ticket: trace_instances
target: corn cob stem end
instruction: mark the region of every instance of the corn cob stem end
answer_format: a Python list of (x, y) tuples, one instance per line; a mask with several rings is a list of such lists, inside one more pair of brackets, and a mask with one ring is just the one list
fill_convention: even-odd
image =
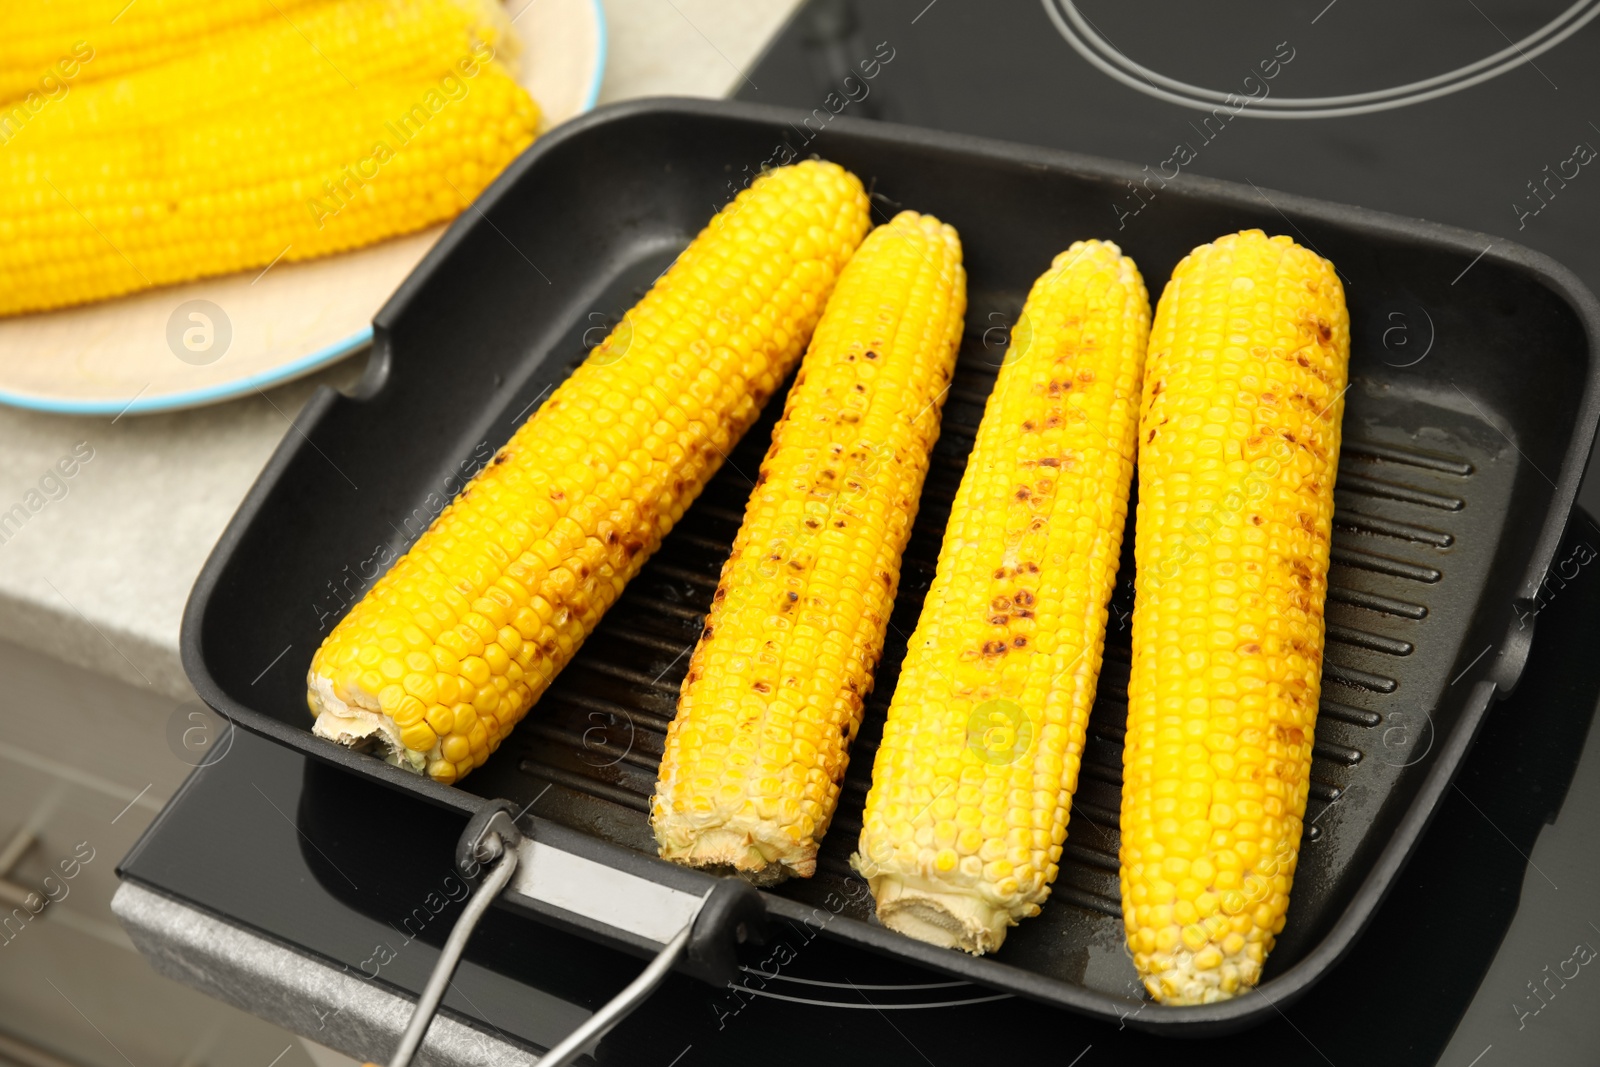
[(426, 754), (408, 750), (400, 737), (400, 727), (380, 710), (349, 705), (334, 692), (332, 680), (313, 673), (308, 676), (308, 701), (315, 716), (312, 731), (315, 735), (358, 751), (373, 750), (389, 763), (419, 773), (424, 773), (427, 761)]
[(976, 956), (996, 950), (1003, 944), (1007, 929), (1015, 923), (1007, 909), (993, 906), (971, 894), (909, 885), (901, 878), (885, 875), (871, 879), (871, 888), (877, 903), (877, 916), (884, 926), (910, 937), (942, 947), (960, 949)]
[(1249, 944), (1243, 952), (1222, 953), (1217, 945), (1208, 945), (1197, 953), (1183, 946), (1169, 954), (1156, 954), (1148, 963), (1150, 971), (1141, 966), (1143, 982), (1148, 992), (1158, 1003), (1175, 1006), (1206, 1004), (1227, 1000), (1254, 987), (1260, 980), (1262, 961), (1251, 957)]
[(724, 826), (702, 830), (675, 848), (669, 834), (661, 839), (661, 854), (663, 858), (717, 875), (735, 875), (757, 887), (768, 887), (783, 881), (792, 875), (811, 877), (815, 871), (815, 849), (797, 851), (791, 843), (788, 850), (794, 855), (773, 856), (777, 850), (772, 842), (759, 843), (753, 833), (733, 826)]

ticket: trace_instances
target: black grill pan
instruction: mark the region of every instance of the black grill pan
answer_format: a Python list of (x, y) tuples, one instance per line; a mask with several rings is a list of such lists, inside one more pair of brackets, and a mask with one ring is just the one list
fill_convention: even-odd
[[(838, 117), (816, 135), (801, 114), (724, 102), (661, 100), (618, 105), (567, 124), (535, 144), (453, 226), (379, 314), (367, 373), (350, 396), (323, 389), (307, 404), (225, 532), (193, 589), (181, 633), (185, 668), (203, 699), (239, 724), (322, 760), (468, 813), (492, 799), (539, 805), (522, 824), (535, 838), (619, 872), (700, 893), (712, 880), (656, 860), (645, 812), (678, 686), (779, 405), (770, 408), (542, 701), (484, 767), (449, 788), (313, 738), (302, 685), (309, 658), (328, 628), (461, 484), (636, 299), (720, 204), (764, 164), (818, 153), (855, 171), (870, 185), (881, 222), (902, 205), (934, 213), (961, 230), (971, 286), (967, 329), (876, 686), (816, 878), (762, 892), (770, 918), (823, 925), (824, 934), (1000, 990), (1144, 1029), (1199, 1035), (1245, 1026), (1306, 991), (1350, 945), (1399, 873), (1495, 697), (1515, 685), (1532, 641), (1540, 595), (1596, 429), (1600, 307), (1571, 273), (1540, 254), (1466, 231), (1195, 177), (1175, 180), (1119, 232), (1114, 208), (1140, 173), (1131, 164)], [(1346, 283), (1355, 339), (1336, 504), (1325, 673), (1306, 832), (1287, 925), (1257, 995), (1196, 1008), (1146, 1006), (1122, 943), (1117, 874), (1119, 792), (1132, 600), (1131, 528), (1112, 611), (1104, 668), (1060, 876), (1042, 915), (1014, 928), (1001, 952), (979, 959), (917, 943), (875, 925), (848, 864), (885, 708), (936, 557), (940, 536), (1005, 340), (1032, 280), (1075, 238), (1112, 237), (1137, 261), (1155, 297), (1177, 260), (1193, 246), (1244, 226), (1289, 233), (1334, 261)], [(510, 901), (601, 938), (648, 952), (649, 941), (514, 892)]]

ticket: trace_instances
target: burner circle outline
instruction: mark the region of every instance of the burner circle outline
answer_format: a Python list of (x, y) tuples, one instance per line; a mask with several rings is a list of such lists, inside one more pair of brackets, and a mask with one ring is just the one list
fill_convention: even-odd
[(1492, 79), (1529, 62), (1567, 39), (1600, 14), (1600, 0), (1579, 0), (1535, 32), (1486, 58), (1434, 77), (1371, 92), (1327, 97), (1279, 97), (1256, 101), (1236, 93), (1224, 93), (1172, 79), (1138, 63), (1119, 51), (1079, 12), (1073, 0), (1042, 0), (1049, 18), (1073, 49), (1104, 74), (1146, 95), (1193, 109), (1209, 111), (1220, 105), (1252, 104), (1237, 110), (1238, 115), (1267, 119), (1316, 119), (1352, 116), (1399, 108), (1446, 96)]

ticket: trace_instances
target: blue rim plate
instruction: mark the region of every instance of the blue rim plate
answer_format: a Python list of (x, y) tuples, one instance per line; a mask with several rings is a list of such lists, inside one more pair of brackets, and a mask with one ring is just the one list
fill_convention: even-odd
[[(283, 384), (309, 374), (355, 354), (370, 344), (374, 332), (369, 324), (351, 335), (270, 369), (194, 389), (143, 397), (82, 400), (12, 391), (0, 387), (0, 405), (57, 414), (96, 416), (115, 416), (158, 413), (210, 405)], [(590, 0), (595, 26), (596, 51), (591, 78), (576, 113), (581, 114), (592, 110), (597, 103), (608, 59), (608, 25), (602, 0)]]

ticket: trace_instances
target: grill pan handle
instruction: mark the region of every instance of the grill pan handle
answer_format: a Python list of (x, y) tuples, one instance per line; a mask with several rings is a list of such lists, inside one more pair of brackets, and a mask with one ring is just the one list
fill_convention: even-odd
[(469, 876), (480, 871), (485, 862), (492, 866), (469, 898), (462, 914), (453, 926), (388, 1067), (408, 1067), (430, 1024), (472, 932), (491, 902), (507, 885), (516, 869), (521, 836), (512, 818), (509, 806), (498, 802), (479, 811), (470, 821), (457, 846), (457, 866)]
[(687, 958), (687, 970), (718, 984), (737, 974), (736, 944), (764, 935), (765, 912), (756, 889), (733, 878), (717, 878), (702, 900), (694, 917), (656, 955), (640, 975), (571, 1034), (537, 1060), (538, 1067), (565, 1067), (578, 1057), (590, 1043), (604, 1036), (648, 997), (681, 959)]
[[(539, 1067), (564, 1067), (578, 1057), (589, 1044), (604, 1036), (652, 993), (681, 960), (687, 973), (721, 986), (738, 975), (737, 945), (748, 942), (765, 942), (766, 912), (758, 890), (736, 878), (708, 878), (709, 888), (685, 911), (683, 920), (638, 977), (591, 1016), (584, 1024), (538, 1059)], [(585, 860), (546, 846), (539, 852), (517, 827), (509, 801), (490, 801), (472, 817), (457, 844), (456, 864), (468, 878), (483, 876), (450, 933), (388, 1067), (408, 1067), (424, 1037), (473, 930), (493, 900), (511, 884), (521, 861), (524, 872), (519, 884), (537, 885), (529, 869), (534, 862), (556, 860), (556, 876), (561, 875), (560, 861)]]

